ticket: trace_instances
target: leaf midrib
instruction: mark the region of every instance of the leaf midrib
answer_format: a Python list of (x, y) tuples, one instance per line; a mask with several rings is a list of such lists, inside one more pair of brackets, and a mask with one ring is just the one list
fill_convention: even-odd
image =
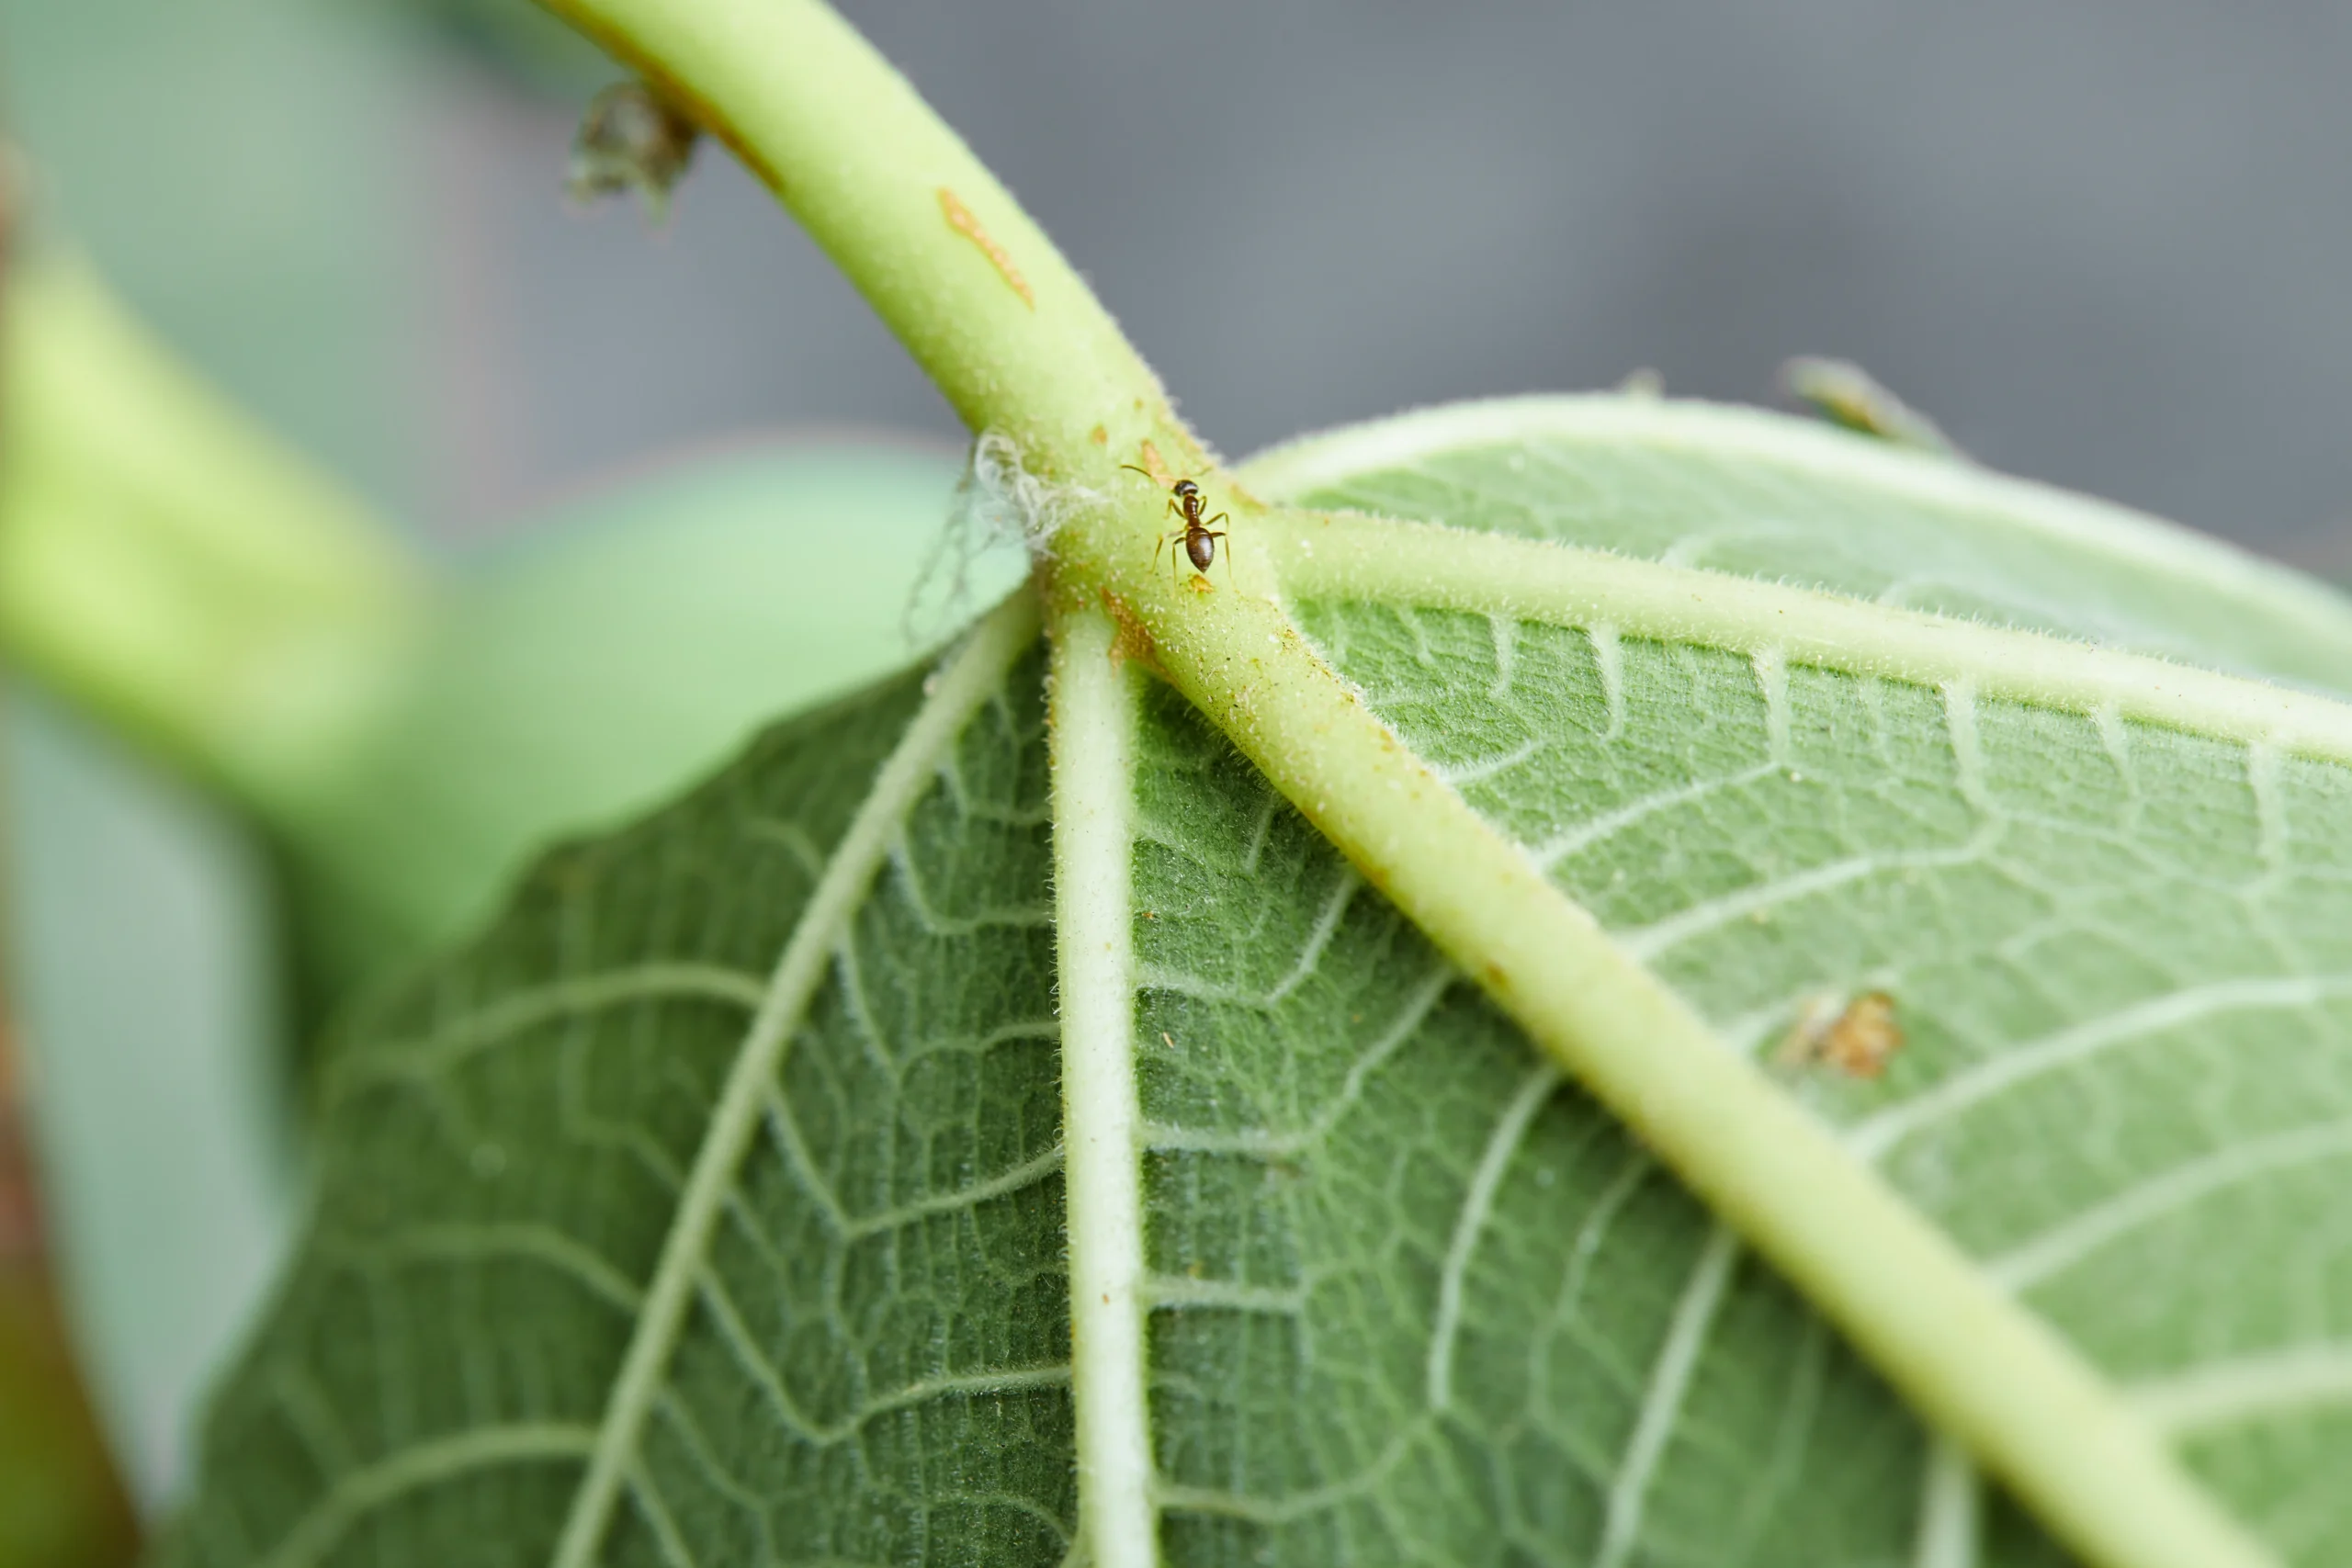
[(1060, 995), (1062, 1097), (1072, 1392), (1080, 1516), (1078, 1534), (1095, 1568), (1151, 1568), (1157, 1560), (1157, 1480), (1148, 1420), (1147, 1280), (1134, 1022), (1136, 985), (1131, 892), (1135, 772), (1133, 674), (1117, 657), (1115, 629), (1100, 612), (1085, 610), (1053, 616), (1052, 755), (1057, 987)]
[(1681, 399), (1641, 400), (1619, 394), (1542, 394), (1469, 400), (1290, 439), (1239, 463), (1236, 477), (1262, 494), (1294, 503), (1315, 487), (1416, 462), (1548, 436), (1637, 447), (1672, 457), (1747, 459), (1781, 473), (1968, 513), (1996, 525), (2080, 547), (2119, 563), (2152, 570), (2177, 585), (2209, 592), (2213, 588), (2290, 604), (2298, 619), (2336, 641), (2352, 637), (2352, 610), (2339, 594), (2236, 547), (2161, 517), (1962, 461), (1909, 451), (1818, 425), (1739, 406)]
[(1523, 619), (1609, 635), (1717, 649), (1815, 669), (1947, 691), (1964, 686), (1976, 695), (2062, 712), (2138, 720), (2188, 734), (2352, 766), (2352, 700), (2026, 630), (2004, 628), (1721, 572), (1640, 560), (1555, 542), (1351, 514), (1285, 513), (1266, 522), (1264, 542), (1285, 597), (1341, 599)]

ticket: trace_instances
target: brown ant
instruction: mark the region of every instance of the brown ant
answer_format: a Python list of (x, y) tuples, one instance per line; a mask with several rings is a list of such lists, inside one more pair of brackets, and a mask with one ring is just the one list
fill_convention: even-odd
[[(1204, 520), (1205, 499), (1199, 486), (1189, 478), (1176, 479), (1170, 488), (1171, 496), (1167, 508), (1181, 518), (1183, 526), (1162, 536), (1155, 547), (1154, 569), (1168, 541), (1181, 538), (1184, 553), (1198, 572), (1206, 575), (1216, 558), (1216, 541), (1227, 536), (1224, 531), (1213, 530), (1211, 525), (1229, 520), (1229, 513), (1222, 513)], [(1125, 464), (1120, 467), (1139, 473), (1157, 485), (1158, 480), (1145, 468)]]

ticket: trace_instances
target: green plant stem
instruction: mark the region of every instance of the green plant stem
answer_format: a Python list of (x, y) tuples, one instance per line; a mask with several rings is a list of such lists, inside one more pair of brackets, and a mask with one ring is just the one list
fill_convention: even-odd
[[(1208, 465), (1150, 371), (1088, 288), (1015, 200), (871, 45), (829, 8), (799, 0), (684, 5), (667, 0), (542, 0), (660, 87), (759, 173), (893, 330), (971, 429), (1009, 435), (1035, 473), (1064, 480), (1116, 470), (1104, 454), (1152, 440), (1178, 471), (1204, 471)], [(974, 221), (959, 228), (956, 206)]]
[[(1320, 660), (1274, 599), (1272, 564), (1248, 543), (1267, 513), (1210, 472), (1211, 491), (1235, 512), (1226, 583), (1166, 572), (1153, 558), (1161, 493), (1130, 478), (1132, 501), (1114, 505), (1117, 463), (1141, 458), (1144, 440), (1180, 470), (1206, 470), (1137, 357), (1043, 235), (884, 61), (815, 0), (548, 0), (736, 145), (850, 276), (974, 428), (1012, 437), (1029, 474), (1062, 484), (1042, 566), (1052, 626), (1076, 625), (1099, 604), (1118, 627), (1108, 656), (1148, 661), (1204, 711), (1357, 866), (1844, 1330), (1920, 1408), (2008, 1479), (2074, 1548), (2113, 1568), (2235, 1568), (2268, 1559), (2182, 1472), (2098, 1375), (1749, 1064), (1727, 1052), (1686, 1004), (1616, 946), (1389, 731)], [(950, 191), (994, 243), (978, 243), (940, 192)]]
[(294, 795), (334, 754), (398, 667), (423, 609), (412, 565), (351, 500), (184, 374), (117, 306), (85, 265), (53, 254), (28, 257), (10, 271), (0, 342), (0, 646), (17, 667), (95, 710), (171, 762), (266, 810)]

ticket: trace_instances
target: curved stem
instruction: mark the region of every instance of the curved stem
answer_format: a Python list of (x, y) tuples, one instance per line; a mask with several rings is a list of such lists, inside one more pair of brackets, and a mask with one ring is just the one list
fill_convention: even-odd
[(153, 750), (254, 805), (284, 801), (369, 711), (377, 686), (391, 675), (422, 612), (412, 565), (351, 501), (190, 379), (130, 322), (85, 266), (52, 255), (11, 269), (0, 358), (0, 644), (22, 669), (96, 710)]
[(755, 169), (871, 303), (974, 432), (999, 431), (1011, 437), (1034, 472), (1064, 479), (1116, 470), (1108, 451), (1130, 453), (1148, 440), (1181, 471), (1204, 472), (1208, 461), (1171, 410), (1157, 380), (1086, 285), (1012, 197), (881, 56), (832, 10), (811, 0), (734, 0), (684, 6), (670, 0), (541, 0), (647, 77)]

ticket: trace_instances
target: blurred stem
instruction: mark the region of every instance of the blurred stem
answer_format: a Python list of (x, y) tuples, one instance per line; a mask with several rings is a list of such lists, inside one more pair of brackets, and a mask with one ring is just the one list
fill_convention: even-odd
[(135, 325), (87, 268), (68, 256), (31, 255), (12, 269), (0, 333), (0, 648), (15, 666), (97, 713), (182, 770), (196, 773), (265, 813), (295, 795), (335, 754), (399, 667), (422, 606), (411, 564), (352, 501), (192, 378)]

